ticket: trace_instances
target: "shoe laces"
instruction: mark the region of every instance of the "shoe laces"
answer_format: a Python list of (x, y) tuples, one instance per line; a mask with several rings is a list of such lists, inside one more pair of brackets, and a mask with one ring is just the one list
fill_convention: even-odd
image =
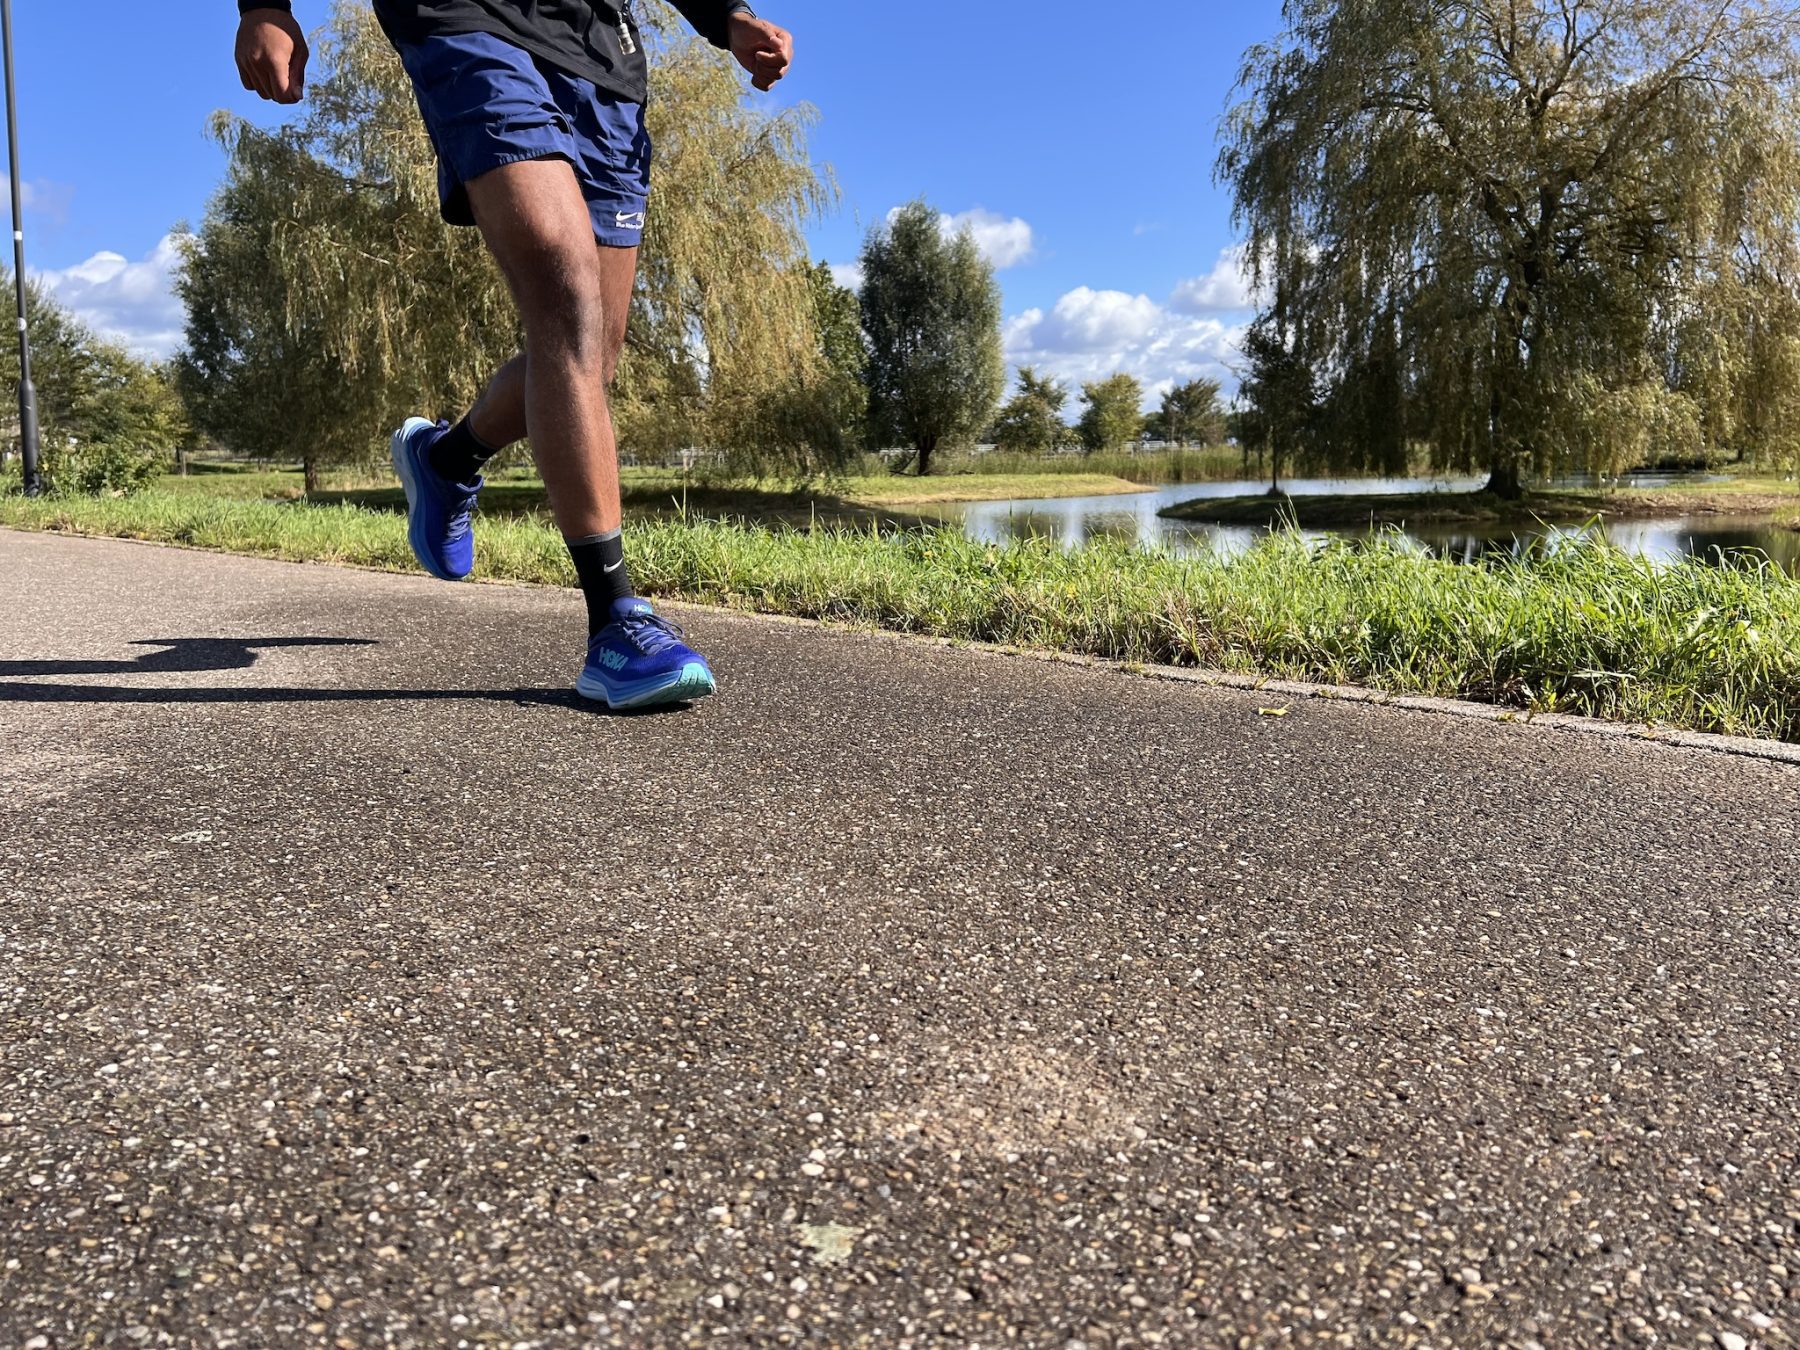
[(685, 637), (684, 630), (676, 623), (650, 610), (624, 616), (618, 621), (623, 630), (645, 655), (655, 655), (681, 643)]
[(461, 485), (449, 485), (448, 510), (446, 522), (446, 540), (456, 541), (469, 534), (472, 528), (472, 518), (477, 506), (478, 491), (468, 491)]
[[(476, 509), (480, 489), (479, 485), (472, 489), (467, 485), (450, 482), (437, 475), (430, 463), (428, 450), (420, 456), (426, 474), (437, 478), (443, 489), (446, 512), (446, 542), (459, 540), (471, 532), (473, 515)], [(440, 435), (450, 430), (450, 423), (440, 418), (435, 428)]]

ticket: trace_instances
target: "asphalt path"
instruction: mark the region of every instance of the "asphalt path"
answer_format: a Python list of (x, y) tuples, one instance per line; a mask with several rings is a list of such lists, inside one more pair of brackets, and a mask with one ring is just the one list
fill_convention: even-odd
[(719, 668), (722, 696), (689, 712), (610, 717), (569, 694), (581, 642), (577, 597), (0, 531), (0, 1345), (1086, 1345), (1788, 1345), (1800, 1336), (1800, 919), (1795, 866), (1800, 770), (1782, 763), (1530, 726), (1306, 699), (1269, 718), (1268, 696), (694, 609), (679, 615)]

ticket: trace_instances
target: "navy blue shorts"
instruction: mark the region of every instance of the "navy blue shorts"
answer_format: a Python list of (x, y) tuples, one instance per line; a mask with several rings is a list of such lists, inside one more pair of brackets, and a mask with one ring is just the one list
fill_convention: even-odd
[(596, 241), (614, 247), (637, 247), (644, 229), (650, 177), (651, 147), (642, 104), (623, 101), (491, 34), (440, 35), (400, 47), (401, 58), (413, 84), (424, 121), (437, 154), (443, 218), (452, 225), (474, 225), (466, 184), (511, 162), (560, 157), (572, 165), (591, 214)]

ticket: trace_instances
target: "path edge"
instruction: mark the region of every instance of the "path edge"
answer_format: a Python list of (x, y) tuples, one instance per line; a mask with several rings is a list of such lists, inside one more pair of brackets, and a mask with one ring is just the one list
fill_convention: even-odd
[[(1136, 678), (1296, 699), (1365, 705), (1414, 713), (1542, 729), (1567, 734), (1663, 746), (1800, 767), (1800, 744), (1550, 713), (1537, 714), (1494, 704), (1389, 692), (1367, 686), (1325, 684), (1235, 673), (1211, 668), (1165, 666), (1051, 650), (903, 632), (842, 621), (737, 609), (688, 600), (659, 599), (659, 603), (698, 615), (714, 615), (848, 633), (912, 645), (959, 649), (1001, 657), (1105, 671)], [(84, 532), (0, 526), (0, 533), (100, 541), (213, 555), (286, 567), (322, 567), (418, 581), (424, 574), (354, 564), (281, 559), (164, 541)], [(573, 588), (504, 579), (479, 579), (468, 585), (576, 595)]]

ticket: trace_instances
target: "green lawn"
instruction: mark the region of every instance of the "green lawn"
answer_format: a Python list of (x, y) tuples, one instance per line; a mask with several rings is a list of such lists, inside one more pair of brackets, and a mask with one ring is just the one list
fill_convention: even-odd
[[(1774, 570), (1643, 563), (1598, 543), (1523, 560), (1464, 565), (1423, 558), (1392, 542), (1312, 549), (1296, 534), (1276, 534), (1241, 558), (1183, 557), (1105, 542), (1067, 553), (1040, 539), (986, 546), (953, 529), (775, 529), (693, 519), (639, 521), (629, 533), (633, 575), (648, 593), (754, 611), (830, 619), (909, 632), (1061, 650), (1127, 661), (1189, 665), (1490, 701), (1522, 709), (1558, 711), (1800, 741), (1800, 583)], [(351, 504), (321, 505), (201, 492), (191, 483), (124, 498), (0, 498), (0, 525), (134, 538), (271, 557), (414, 571), (400, 514)], [(478, 530), (478, 575), (499, 580), (568, 584), (573, 578), (559, 534), (539, 516), (485, 517)]]
[[(1145, 485), (1104, 473), (1016, 472), (918, 477), (887, 474), (846, 476), (800, 487), (777, 480), (724, 481), (669, 469), (626, 467), (620, 472), (627, 513), (642, 515), (698, 514), (796, 524), (822, 519), (828, 523), (853, 524), (894, 517), (891, 508), (1012, 499), (1121, 494), (1144, 491)], [(157, 487), (172, 494), (247, 499), (298, 500), (306, 494), (299, 469), (226, 465), (196, 465), (188, 477), (169, 475)], [(364, 470), (327, 474), (315, 501), (334, 504), (356, 504), (378, 509), (403, 509), (404, 497), (390, 474)], [(493, 477), (481, 500), (484, 513), (496, 516), (547, 512), (542, 481), (528, 469), (511, 468)]]

